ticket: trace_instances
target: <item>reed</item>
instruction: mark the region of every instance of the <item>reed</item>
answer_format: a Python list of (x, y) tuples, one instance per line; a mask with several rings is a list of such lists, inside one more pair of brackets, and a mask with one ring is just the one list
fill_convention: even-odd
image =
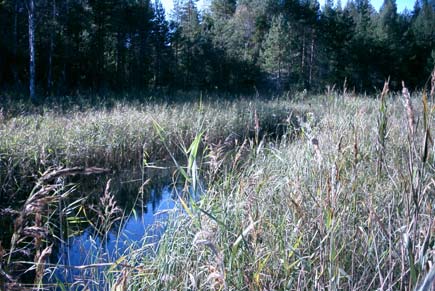
[[(188, 214), (180, 209), (168, 223), (168, 230), (161, 239), (157, 253), (136, 262), (158, 271), (145, 275), (132, 275), (129, 284), (138, 290), (156, 289), (160, 290), (179, 289), (202, 290), (323, 290), (412, 289), (418, 287), (434, 262), (431, 253), (433, 211), (432, 202), (433, 149), (425, 144), (430, 142), (426, 127), (414, 125), (414, 133), (410, 134), (408, 108), (402, 106), (397, 97), (387, 98), (385, 89), (379, 108), (379, 100), (349, 96), (330, 102), (330, 97), (309, 99), (311, 118), (302, 120), (299, 138), (260, 148), (239, 145), (235, 152), (244, 148), (247, 153), (241, 161), (236, 154), (231, 157), (238, 160), (219, 170), (219, 177), (209, 184), (202, 198)], [(414, 119), (433, 121), (433, 116), (422, 94), (412, 97)], [(214, 164), (223, 157), (215, 147), (211, 149), (210, 162)], [(408, 141), (415, 144), (416, 151), (410, 153)], [(380, 144), (382, 148), (381, 164), (382, 176), (379, 172)], [(308, 104), (298, 103), (295, 108), (307, 108)]]
[[(183, 155), (182, 145), (189, 145), (200, 130), (210, 143), (217, 143), (231, 136), (233, 140), (242, 140), (247, 137), (275, 132), (284, 134), (285, 120), (293, 109), (286, 100), (254, 100), (242, 99), (231, 101), (192, 102), (177, 104), (153, 103), (146, 105), (117, 102), (108, 109), (103, 108), (91, 108), (63, 110), (53, 107), (43, 107), (43, 114), (33, 113), (14, 115), (9, 114), (7, 119), (0, 124), (0, 174), (1, 196), (3, 200), (9, 200), (11, 194), (35, 181), (34, 173), (43, 172), (51, 166), (56, 167), (95, 166), (117, 170), (142, 167), (144, 159), (148, 163), (164, 160), (171, 160), (169, 153), (176, 155)], [(163, 146), (161, 137), (153, 126), (158, 123), (164, 132), (167, 148)], [(263, 126), (260, 130), (258, 122)], [(32, 189), (21, 189), (28, 191)]]
[[(433, 240), (435, 159), (431, 125), (434, 121), (433, 105), (425, 92), (399, 95), (389, 92), (387, 81), (379, 98), (370, 98), (330, 91), (327, 96), (306, 97), (301, 101), (274, 101), (268, 104), (268, 113), (247, 102), (244, 108), (230, 109), (232, 117), (219, 110), (208, 116), (206, 104), (202, 104), (194, 116), (194, 127), (187, 129), (179, 123), (173, 127), (157, 118), (153, 118), (153, 135), (176, 165), (175, 177), (181, 178), (185, 186), (175, 199), (176, 207), (166, 212), (170, 220), (158, 222), (154, 227), (166, 228), (159, 242), (150, 244), (146, 238), (139, 244), (130, 248), (116, 261), (108, 262), (104, 267), (105, 290), (253, 290), (408, 290), (430, 286), (433, 279)], [(290, 132), (279, 139), (266, 139), (260, 131), (274, 127), (266, 124), (272, 119), (261, 117), (272, 112), (275, 105), (289, 113), (287, 108), (292, 108), (291, 119), (282, 122)], [(244, 118), (250, 120), (249, 134), (236, 137), (231, 129), (221, 137), (208, 126), (223, 126)], [(88, 287), (100, 279), (101, 273), (88, 271), (88, 281), (82, 281), (80, 287)], [(192, 186), (202, 191), (199, 199), (190, 199)], [(174, 127), (191, 136), (188, 140), (172, 132)], [(219, 112), (222, 123), (210, 119)], [(248, 110), (250, 115), (236, 114), (237, 110)], [(174, 148), (180, 149), (181, 156), (172, 154)], [(90, 269), (104, 265), (91, 264)], [(200, 183), (205, 176), (208, 183)]]

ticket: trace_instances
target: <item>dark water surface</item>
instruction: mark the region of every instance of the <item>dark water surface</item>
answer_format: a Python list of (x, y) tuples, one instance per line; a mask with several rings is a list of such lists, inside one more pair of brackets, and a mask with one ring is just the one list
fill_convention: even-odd
[[(134, 250), (140, 249), (139, 254), (152, 256), (158, 247), (158, 242), (165, 230), (169, 216), (177, 215), (178, 211), (183, 212), (179, 202), (178, 195), (186, 195), (196, 201), (203, 192), (190, 190), (186, 193), (172, 180), (172, 176), (162, 175), (157, 177), (127, 171), (121, 175), (114, 173), (98, 176), (65, 180), (65, 190), (74, 189), (69, 196), (53, 205), (54, 209), (62, 209), (49, 216), (50, 234), (44, 244), (52, 249), (45, 271), (43, 282), (47, 290), (106, 290), (110, 281), (106, 276), (112, 276), (107, 271), (115, 262), (122, 260), (124, 256), (130, 257), (135, 255)], [(33, 263), (34, 249), (29, 238), (30, 246), (25, 254), (19, 253), (13, 257), (9, 271), (24, 284), (33, 284), (36, 272), (27, 268)], [(103, 219), (100, 210), (111, 203), (102, 204), (101, 199), (109, 196), (119, 209), (112, 226), (106, 233), (100, 233), (98, 223)], [(13, 216), (1, 218), (3, 228), (0, 234), (0, 241), (11, 241), (13, 226)], [(109, 191), (105, 191), (106, 184), (111, 179)], [(151, 183), (144, 182), (144, 176), (150, 177)], [(204, 185), (200, 183), (199, 188)]]
[[(78, 266), (83, 266), (95, 264), (113, 263), (126, 254), (128, 250), (138, 248), (143, 244), (156, 244), (165, 229), (165, 222), (168, 218), (168, 210), (176, 208), (176, 201), (174, 197), (175, 186), (165, 186), (151, 190), (148, 196), (148, 201), (138, 203), (133, 209), (130, 215), (122, 218), (116, 223), (105, 237), (98, 235), (92, 227), (88, 227), (79, 235), (71, 237), (65, 242), (60, 244), (58, 252), (51, 261), (59, 266), (54, 274), (48, 281), (70, 283), (74, 282), (81, 278), (85, 279), (85, 272), (76, 268)], [(95, 270), (101, 275), (104, 267), (91, 270), (95, 275)], [(118, 200), (122, 199), (122, 190), (117, 196)]]

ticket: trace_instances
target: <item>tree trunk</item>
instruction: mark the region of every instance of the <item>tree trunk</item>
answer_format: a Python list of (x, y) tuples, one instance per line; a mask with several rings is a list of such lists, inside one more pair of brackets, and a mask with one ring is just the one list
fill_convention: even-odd
[(17, 67), (17, 57), (18, 37), (18, 14), (19, 12), (18, 1), (15, 1), (14, 10), (14, 15), (13, 36), (12, 52), (13, 56), (12, 67), (12, 72), (15, 86), (16, 85), (18, 85), (19, 81)]
[(153, 79), (154, 85), (153, 83), (154, 88), (157, 88), (160, 82), (161, 68), (161, 56), (160, 43), (156, 43), (155, 46), (155, 57), (154, 66)]
[(70, 48), (72, 44), (71, 37), (71, 31), (69, 21), (69, 0), (66, 0), (64, 6), (65, 11), (63, 16), (62, 21), (64, 24), (64, 34), (65, 39), (63, 42), (63, 47), (62, 47), (64, 51), (63, 56), (63, 63), (62, 78), (63, 84), (62, 84), (64, 88), (68, 88), (70, 85)]
[(97, 11), (95, 22), (96, 22), (96, 66), (94, 80), (94, 89), (101, 90), (103, 85), (102, 84), (104, 79), (103, 75), (104, 73), (104, 69), (105, 55), (104, 57), (105, 49), (105, 39), (104, 41), (105, 33), (105, 24), (104, 14), (106, 7), (102, 0), (100, 1), (100, 5), (96, 7), (98, 7), (99, 11)]
[(47, 84), (47, 91), (50, 95), (50, 92), (52, 88), (53, 83), (52, 76), (52, 61), (54, 50), (54, 38), (56, 22), (56, 0), (52, 0), (52, 21), (51, 25), (52, 25), (50, 33), (50, 42), (48, 59), (48, 63)]
[(302, 75), (304, 75), (305, 59), (305, 29), (304, 29), (302, 42), (302, 46), (301, 61), (301, 71)]
[(312, 38), (310, 52), (310, 59), (309, 76), (309, 86), (311, 87), (312, 82), (312, 78), (313, 64), (314, 56), (315, 38), (315, 32), (313, 29), (312, 34)]
[(282, 87), (282, 70), (281, 68), (282, 66), (283, 50), (280, 46), (279, 48), (278, 61), (278, 82), (277, 86), (279, 91), (281, 91)]
[(35, 7), (34, 0), (28, 0), (27, 11), (28, 9), (28, 22), (29, 44), (29, 59), (30, 57), (29, 66), (29, 86), (30, 98), (32, 102), (36, 102), (35, 83), (35, 14), (34, 16), (35, 11)]
[(118, 80), (119, 86), (124, 86), (125, 71), (124, 70), (124, 53), (125, 35), (123, 31), (118, 31), (117, 34), (116, 58), (116, 73)]

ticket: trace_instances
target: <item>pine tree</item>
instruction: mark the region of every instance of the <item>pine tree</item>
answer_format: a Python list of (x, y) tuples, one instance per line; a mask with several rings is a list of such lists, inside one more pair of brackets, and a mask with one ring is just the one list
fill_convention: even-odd
[(396, 1), (394, 0), (384, 0), (384, 2), (380, 9), (379, 16), (380, 23), (379, 24), (381, 30), (381, 34), (380, 37), (386, 39), (391, 38), (389, 39), (396, 37), (397, 21), (398, 21), (397, 8)]
[(234, 12), (235, 13), (237, 1), (235, 0), (213, 0), (211, 3), (211, 11), (214, 16), (221, 19), (227, 19), (233, 16)]
[(35, 24), (36, 26), (35, 19), (36, 17), (35, 12), (35, 0), (26, 0), (26, 5), (28, 13), (28, 24), (29, 46), (29, 89), (30, 97), (31, 101), (35, 103), (37, 101), (36, 96), (36, 90), (35, 86), (36, 78), (36, 63), (35, 56), (36, 58), (35, 47), (35, 33), (36, 29)]
[(417, 73), (421, 79), (426, 78), (433, 69), (435, 65), (433, 56), (435, 55), (435, 31), (434, 27), (435, 21), (435, 1), (427, 0), (421, 0), (420, 4), (416, 11), (414, 11), (414, 20), (412, 24), (412, 31), (415, 39), (414, 56), (414, 68), (423, 68), (423, 72)]
[(321, 49), (318, 55), (318, 60), (320, 69), (319, 83), (324, 86), (344, 83), (345, 78), (349, 76), (347, 67), (350, 63), (350, 58), (349, 54), (351, 37), (354, 35), (352, 19), (344, 12), (339, 3), (334, 8), (332, 1), (326, 1), (320, 20), (319, 29), (320, 33), (319, 42)]
[(375, 27), (373, 21), (373, 17), (376, 12), (368, 0), (358, 0), (354, 2), (349, 2), (345, 9), (344, 13), (348, 14), (352, 19), (354, 24), (354, 33), (350, 41), (350, 48), (349, 53), (352, 58), (348, 68), (349, 77), (350, 84), (361, 90), (368, 88), (374, 85), (374, 82), (383, 82), (384, 78), (379, 72), (376, 63), (379, 58), (378, 54), (379, 52), (376, 41)]
[(177, 1), (174, 6), (175, 7), (173, 17), (175, 22), (173, 25), (174, 29), (172, 39), (174, 42), (174, 53), (176, 58), (177, 70), (177, 79), (181, 81), (180, 85), (187, 89), (198, 84), (198, 69), (201, 65), (198, 61), (198, 54), (201, 50), (200, 35), (201, 31), (200, 26), (199, 13), (196, 6), (196, 0), (187, 0), (185, 1)]
[(290, 73), (291, 65), (290, 63), (291, 49), (290, 50), (291, 42), (289, 35), (290, 29), (282, 15), (280, 15), (273, 18), (271, 27), (262, 46), (263, 48), (261, 54), (261, 63), (264, 70), (270, 74), (275, 82), (276, 86), (279, 90), (282, 89), (284, 84)]
[(404, 45), (399, 43), (399, 29), (397, 7), (395, 0), (385, 0), (378, 15), (376, 15), (376, 31), (375, 29), (376, 38), (377, 52), (378, 56), (376, 64), (383, 80), (390, 77), (391, 85), (398, 87), (401, 77), (399, 74), (403, 55), (399, 48)]
[(153, 76), (154, 86), (160, 86), (164, 84), (164, 81), (168, 82), (170, 80), (165, 80), (165, 75), (167, 75), (169, 70), (168, 67), (169, 64), (168, 61), (170, 57), (169, 48), (169, 30), (168, 23), (165, 17), (165, 11), (162, 4), (159, 0), (155, 0), (154, 7), (154, 17), (152, 21), (152, 26), (151, 38), (153, 49), (153, 54), (152, 58), (153, 62), (153, 70), (154, 78)]

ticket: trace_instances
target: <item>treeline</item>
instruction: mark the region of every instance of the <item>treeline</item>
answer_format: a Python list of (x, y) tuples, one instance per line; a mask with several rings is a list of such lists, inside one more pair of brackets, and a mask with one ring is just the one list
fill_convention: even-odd
[(241, 90), (247, 88), (297, 89), (322, 90), (328, 85), (342, 86), (345, 81), (348, 87), (361, 91), (379, 87), (388, 76), (394, 85), (405, 79), (410, 87), (418, 87), (423, 85), (435, 62), (435, 0), (417, 0), (412, 11), (398, 12), (395, 0), (385, 0), (378, 13), (367, 0), (351, 0), (343, 5), (329, 0), (321, 8), (316, 0), (212, 0), (209, 8), (200, 13), (195, 0), (176, 0), (169, 21), (160, 0), (2, 0), (0, 4), (0, 88), (27, 88), (34, 80), (36, 95), (63, 94), (80, 90), (118, 90), (166, 88), (183, 89)]

